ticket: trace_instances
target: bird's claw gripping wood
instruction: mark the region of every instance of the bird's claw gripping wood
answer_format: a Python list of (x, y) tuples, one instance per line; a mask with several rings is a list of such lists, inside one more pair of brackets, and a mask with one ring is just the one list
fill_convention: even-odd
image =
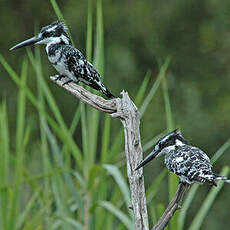
[(55, 78), (56, 81), (60, 80), (66, 77), (63, 75), (56, 75)]

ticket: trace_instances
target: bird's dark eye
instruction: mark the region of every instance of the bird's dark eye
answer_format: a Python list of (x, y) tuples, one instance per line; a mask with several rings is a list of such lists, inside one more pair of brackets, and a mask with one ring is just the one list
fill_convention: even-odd
[(43, 35), (43, 37), (47, 38), (48, 36), (49, 38), (50, 33), (48, 32), (44, 32)]

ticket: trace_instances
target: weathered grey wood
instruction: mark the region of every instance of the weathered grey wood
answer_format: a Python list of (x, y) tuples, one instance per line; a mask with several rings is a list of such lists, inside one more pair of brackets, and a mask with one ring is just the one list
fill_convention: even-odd
[(63, 85), (66, 79), (56, 80), (57, 75), (51, 78), (54, 82), (68, 91), (78, 98), (78, 99), (87, 104), (102, 112), (109, 113), (113, 117), (121, 118), (120, 119), (124, 127), (125, 139), (125, 148), (127, 167), (127, 174), (130, 186), (131, 198), (132, 205), (131, 209), (133, 210), (136, 230), (148, 230), (149, 228), (145, 193), (143, 171), (142, 169), (135, 171), (135, 167), (141, 162), (143, 153), (142, 151), (139, 125), (140, 127), (140, 117), (138, 109), (129, 97), (127, 92), (122, 91), (122, 98), (107, 100), (99, 96), (93, 94), (89, 92), (82, 87), (73, 83)]
[(145, 192), (144, 183), (143, 170), (135, 170), (136, 166), (140, 163), (143, 157), (142, 149), (141, 145), (140, 132), (139, 125), (140, 127), (140, 116), (139, 112), (137, 108), (130, 98), (129, 99), (128, 93), (123, 91), (122, 93), (122, 98), (117, 105), (117, 112), (110, 115), (113, 117), (119, 117), (124, 127), (125, 139), (125, 149), (127, 165), (127, 173), (129, 181), (131, 194), (132, 205), (132, 209), (134, 213), (136, 229), (149, 230), (148, 219)]
[(108, 113), (114, 113), (117, 111), (116, 106), (116, 99), (109, 100), (105, 100), (105, 99), (92, 93), (88, 91), (82, 87), (76, 84), (72, 83), (67, 84), (63, 85), (66, 80), (70, 80), (68, 79), (62, 78), (61, 80), (57, 80), (55, 79), (59, 76), (58, 75), (56, 76), (51, 76), (50, 79), (54, 81), (57, 84), (65, 89), (71, 93), (83, 102), (91, 106), (100, 111)]

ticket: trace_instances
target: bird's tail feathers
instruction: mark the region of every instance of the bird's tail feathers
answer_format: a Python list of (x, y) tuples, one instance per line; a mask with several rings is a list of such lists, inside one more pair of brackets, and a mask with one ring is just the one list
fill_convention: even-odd
[(105, 89), (100, 90), (103, 92), (101, 93), (103, 93), (109, 98), (111, 99), (116, 97), (109, 91), (109, 90), (105, 88)]
[(86, 82), (85, 83), (94, 89), (101, 91), (101, 92), (109, 98), (111, 99), (116, 97), (111, 93), (110, 92), (99, 80), (93, 79), (95, 80), (93, 80)]
[(215, 180), (221, 180), (227, 183), (230, 183), (230, 179), (229, 179), (225, 176), (216, 175), (215, 173)]
[(107, 97), (111, 99), (116, 97), (115, 96), (100, 82), (98, 82), (98, 83), (100, 87), (101, 92), (107, 96)]
[(217, 186), (216, 181), (221, 180), (227, 183), (230, 183), (230, 181), (227, 177), (218, 175), (211, 172), (212, 173), (201, 176), (199, 175), (194, 177), (194, 179), (197, 183), (206, 184), (210, 184), (216, 186)]

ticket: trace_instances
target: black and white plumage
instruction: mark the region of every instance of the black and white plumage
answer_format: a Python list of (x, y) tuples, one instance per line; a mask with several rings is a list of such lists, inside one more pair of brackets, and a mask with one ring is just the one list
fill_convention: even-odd
[(46, 44), (46, 51), (49, 60), (55, 68), (60, 74), (57, 79), (59, 79), (63, 77), (67, 77), (69, 79), (63, 84), (66, 84), (72, 81), (77, 83), (82, 82), (87, 85), (95, 89), (100, 91), (104, 94), (109, 98), (113, 98), (114, 97), (105, 86), (101, 83), (100, 79), (100, 75), (92, 64), (86, 60), (82, 53), (79, 50), (72, 46), (71, 41), (67, 33), (67, 29), (63, 23), (59, 21), (56, 21), (51, 24), (42, 28), (38, 35), (34, 37), (20, 43), (16, 45), (9, 50), (11, 50), (23, 47), (28, 45), (35, 44)]
[(181, 182), (184, 182), (190, 184), (194, 183), (216, 185), (216, 180), (222, 180), (230, 184), (230, 180), (223, 176), (220, 176), (212, 172), (211, 168), (212, 168), (209, 157), (200, 149), (196, 147), (190, 145), (189, 146), (187, 142), (178, 130), (169, 133), (164, 136), (155, 144), (153, 152), (152, 152), (137, 166), (136, 170), (140, 168), (146, 164), (154, 158), (159, 156), (165, 154), (165, 163), (167, 168), (174, 173), (179, 176)]

